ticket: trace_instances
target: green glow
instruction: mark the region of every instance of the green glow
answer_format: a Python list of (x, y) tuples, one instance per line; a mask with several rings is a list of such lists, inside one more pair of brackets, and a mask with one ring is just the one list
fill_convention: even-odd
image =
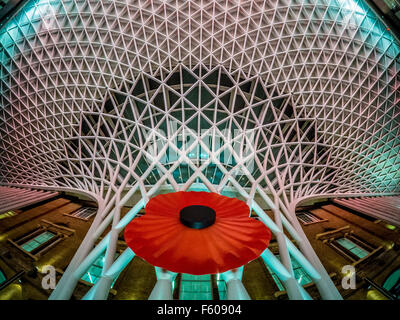
[[(105, 251), (103, 254), (98, 257), (95, 261), (88, 269), (81, 279), (89, 283), (94, 284), (101, 278), (103, 268), (105, 260)], [(115, 280), (113, 282), (111, 286), (111, 288), (113, 287), (115, 283), (118, 278), (118, 275)], [(119, 254), (116, 254), (115, 259), (117, 258)]]
[(13, 211), (10, 211), (0, 214), (0, 220), (6, 218), (14, 216), (16, 213)]
[(336, 240), (339, 244), (354, 254), (361, 259), (362, 258), (363, 258), (369, 254), (369, 252), (365, 250), (350, 240), (346, 238), (341, 238)]
[[(339, 21), (353, 25), (360, 26), (360, 33), (363, 37), (365, 42), (377, 46), (381, 51), (386, 51), (389, 57), (394, 58), (400, 51), (399, 46), (395, 44), (395, 39), (382, 22), (377, 18), (375, 14), (363, 0), (331, 0), (329, 1), (321, 1), (321, 5), (329, 5), (332, 16), (340, 15)], [(45, 26), (49, 16), (54, 16), (54, 11), (53, 6), (60, 3), (59, 1), (45, 0), (34, 0), (27, 2), (15, 17), (8, 21), (5, 27), (0, 33), (0, 43), (13, 57), (12, 45), (25, 37), (34, 33), (39, 29), (40, 25)]]
[[(302, 267), (296, 260), (291, 257), (292, 268), (293, 268), (295, 278), (300, 285), (303, 286), (312, 282), (312, 280), (310, 277)], [(266, 265), (266, 266), (272, 277), (274, 281), (278, 287), (279, 291), (285, 291), (283, 284), (276, 274), (274, 273), (268, 265)], [(280, 256), (276, 254), (276, 256), (280, 261)]]
[(376, 47), (383, 52), (385, 52), (391, 58), (395, 58), (400, 53), (400, 49), (394, 37), (384, 24), (377, 17), (374, 11), (362, 0), (355, 0), (351, 1), (347, 0), (331, 0), (329, 5), (334, 6), (340, 6), (342, 11), (341, 11), (343, 18), (343, 22), (349, 21), (349, 24), (360, 26), (359, 34), (360, 34), (365, 42)]
[(217, 284), (219, 296), (220, 301), (221, 300), (226, 300), (226, 294), (227, 296), (226, 290), (227, 290), (225, 281), (221, 279), (217, 279)]
[(394, 230), (397, 228), (395, 226), (388, 224), (386, 224), (385, 227), (390, 230)]
[(211, 275), (198, 275), (182, 274), (181, 283), (180, 289), (179, 300), (212, 300), (212, 296)]
[[(26, 38), (34, 34), (39, 30), (41, 25), (43, 25), (44, 18), (54, 13), (53, 12), (50, 3), (55, 1), (43, 0), (32, 0), (27, 3), (0, 31), (0, 51), (4, 50), (8, 53), (9, 57), (12, 57), (19, 51), (17, 45)], [(0, 62), (4, 65), (8, 62), (9, 58), (4, 56), (3, 51), (0, 57)]]
[(6, 281), (6, 278), (3, 272), (0, 270), (0, 284)]
[(389, 276), (383, 285), (383, 288), (387, 290), (391, 293), (397, 297), (397, 299), (400, 299), (400, 269), (397, 269)]
[(25, 251), (30, 252), (31, 252), (40, 246), (54, 237), (55, 237), (55, 234), (47, 231), (40, 234), (34, 238), (21, 245), (21, 246)]

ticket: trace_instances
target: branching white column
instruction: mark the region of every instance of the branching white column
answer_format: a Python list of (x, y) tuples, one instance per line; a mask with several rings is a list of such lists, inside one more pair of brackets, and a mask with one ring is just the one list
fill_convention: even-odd
[(157, 280), (156, 284), (151, 293), (149, 297), (149, 300), (172, 300), (173, 298), (172, 282), (174, 281), (177, 275), (176, 273), (171, 272), (167, 270), (164, 270), (158, 267), (155, 267), (156, 272)]
[(243, 267), (241, 267), (236, 269), (225, 272), (221, 274), (222, 279), (225, 281), (227, 289), (227, 297), (226, 295), (227, 300), (251, 300), (251, 299), (241, 280), (242, 280), (243, 271)]

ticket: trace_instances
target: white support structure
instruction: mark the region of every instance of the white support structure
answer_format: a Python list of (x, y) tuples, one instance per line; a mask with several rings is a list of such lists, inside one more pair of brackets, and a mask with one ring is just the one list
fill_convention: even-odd
[[(400, 43), (363, 1), (343, 0), (332, 1), (276, 0), (143, 1), (69, 0), (63, 1), (33, 0), (27, 2), (11, 20), (0, 29), (0, 185), (75, 192), (87, 195), (98, 202), (98, 212), (86, 236), (49, 299), (69, 299), (81, 277), (97, 258), (105, 252), (105, 263), (101, 278), (86, 295), (84, 299), (106, 299), (112, 283), (135, 254), (128, 251), (114, 262), (118, 238), (124, 228), (146, 204), (150, 198), (158, 193), (201, 189), (240, 198), (245, 201), (277, 237), (281, 262), (265, 251), (262, 256), (265, 263), (276, 271), (291, 299), (311, 299), (295, 279), (291, 259), (295, 259), (311, 277), (323, 299), (342, 299), (295, 217), (296, 205), (305, 199), (335, 197), (399, 195), (400, 189), (400, 144), (399, 140), (400, 72)], [(246, 298), (245, 289), (236, 278), (229, 286), (228, 295)], [(161, 279), (151, 297), (167, 296), (167, 282)], [(395, 215), (393, 200), (389, 200), (387, 217)], [(134, 206), (127, 214), (121, 217), (122, 206)], [(112, 230), (99, 242), (100, 237), (109, 226)], [(272, 209), (273, 217), (267, 215), (264, 209)], [(285, 234), (286, 230), (296, 245)]]
[(251, 300), (250, 297), (242, 283), (241, 280), (237, 279), (231, 279), (230, 281), (226, 283), (227, 289), (227, 300)]
[(149, 297), (149, 300), (172, 300), (173, 298), (173, 293), (172, 284), (175, 279), (177, 275), (178, 274), (165, 270), (164, 270), (158, 267), (155, 267), (156, 272), (157, 280), (156, 284), (151, 293)]
[(228, 271), (221, 274), (222, 279), (225, 281), (226, 285), (226, 299), (229, 300), (251, 300), (251, 299), (247, 291), (242, 283), (243, 267), (240, 267), (240, 268), (233, 270)]

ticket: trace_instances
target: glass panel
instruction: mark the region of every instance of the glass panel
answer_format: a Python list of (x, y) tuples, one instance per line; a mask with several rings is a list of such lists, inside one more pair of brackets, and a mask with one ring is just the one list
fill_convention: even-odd
[[(98, 259), (94, 261), (94, 262), (88, 269), (81, 279), (87, 282), (94, 284), (101, 278), (101, 276), (105, 260), (105, 251), (102, 255), (100, 255)], [(113, 282), (111, 286), (111, 288), (113, 287), (118, 277), (118, 275), (115, 280)], [(116, 254), (114, 259), (116, 259), (119, 255), (120, 254)]]
[(45, 231), (34, 238), (23, 244), (21, 246), (25, 251), (30, 252), (37, 248), (41, 245), (56, 236), (52, 233), (48, 231)]
[(217, 284), (219, 295), (219, 299), (222, 300), (226, 300), (226, 284), (224, 280), (217, 280)]
[(211, 275), (198, 275), (182, 274), (180, 290), (179, 299), (182, 300), (212, 300), (212, 296)]
[(0, 284), (6, 281), (6, 278), (3, 272), (0, 270)]
[[(295, 277), (300, 285), (303, 286), (312, 282), (312, 280), (310, 277), (297, 261), (291, 257), (291, 262)], [(275, 273), (267, 266), (266, 266), (272, 277), (274, 281), (278, 287), (280, 291), (285, 291), (283, 284)], [(280, 256), (276, 254), (276, 256), (280, 261)]]
[(357, 256), (357, 257), (362, 258), (368, 255), (370, 253), (350, 240), (346, 238), (340, 238), (335, 240), (342, 246)]
[(400, 299), (400, 269), (398, 269), (395, 271), (388, 277), (383, 285), (383, 288), (387, 290), (399, 299)]

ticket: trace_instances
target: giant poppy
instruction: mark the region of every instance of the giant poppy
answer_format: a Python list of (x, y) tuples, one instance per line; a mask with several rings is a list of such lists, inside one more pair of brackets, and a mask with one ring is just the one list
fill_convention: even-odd
[(271, 232), (262, 222), (249, 217), (250, 210), (246, 203), (240, 200), (220, 195), (215, 193), (190, 191), (156, 195), (148, 202), (143, 216), (132, 220), (125, 229), (125, 239), (129, 247), (139, 256), (151, 264), (178, 273), (185, 273), (197, 275), (221, 273), (239, 267), (260, 256), (267, 247), (271, 237)]

